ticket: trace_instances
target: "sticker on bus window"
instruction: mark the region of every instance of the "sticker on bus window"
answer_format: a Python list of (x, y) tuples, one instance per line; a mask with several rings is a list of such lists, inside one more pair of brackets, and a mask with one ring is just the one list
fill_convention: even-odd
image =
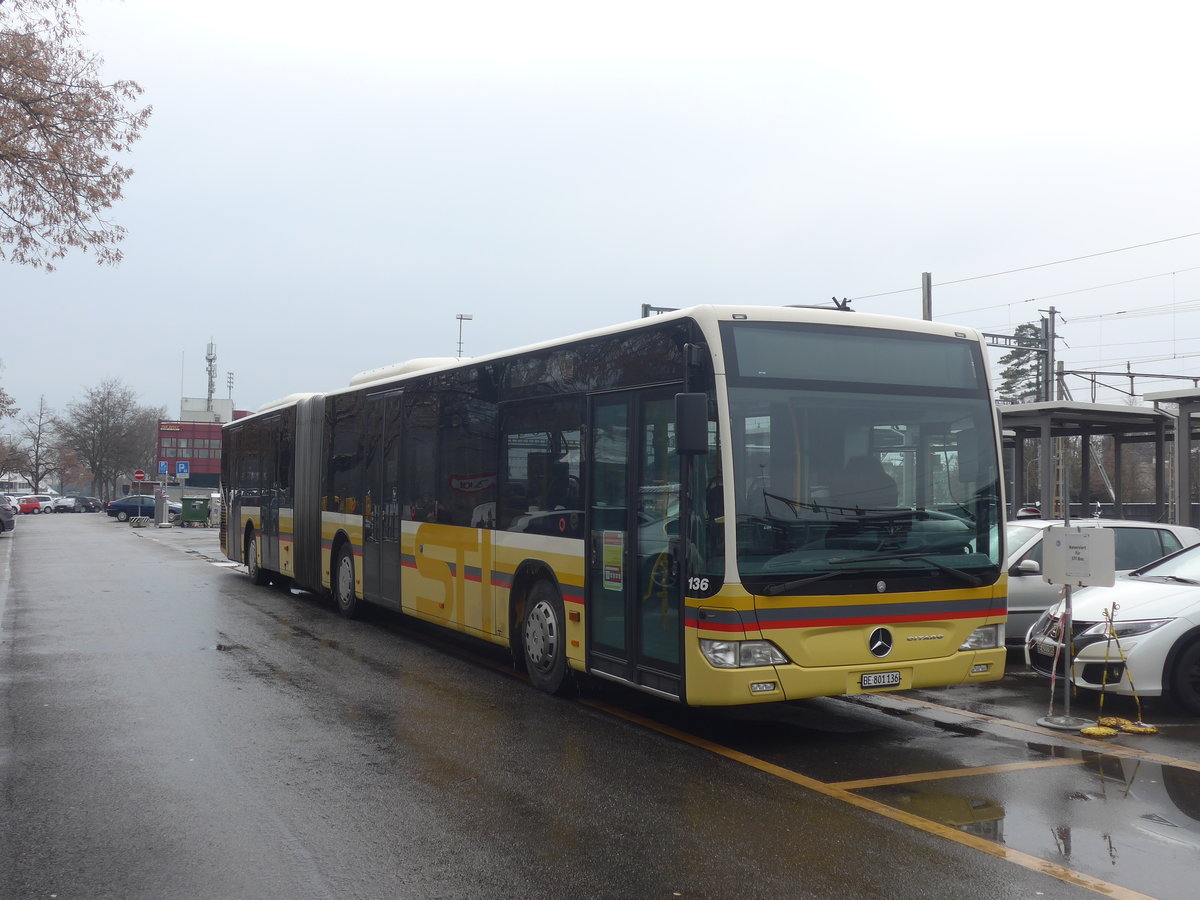
[(605, 589), (614, 590), (623, 590), (624, 532), (614, 531), (605, 531), (603, 535), (603, 585)]

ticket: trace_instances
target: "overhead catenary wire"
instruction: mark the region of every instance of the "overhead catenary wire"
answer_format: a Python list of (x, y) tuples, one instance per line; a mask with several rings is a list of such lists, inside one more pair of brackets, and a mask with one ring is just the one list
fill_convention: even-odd
[[(1090, 259), (1200, 236), (1200, 231), (1176, 236), (1064, 259), (1014, 268), (992, 273), (971, 276), (935, 283), (933, 287), (941, 287), (998, 277)], [(910, 287), (868, 295), (861, 295), (850, 299), (856, 301), (872, 299), (922, 290), (920, 285)]]
[(1030, 298), (968, 309), (950, 311), (947, 315), (955, 316), (984, 311), (1012, 307), (1029, 303), (1042, 302), (1063, 297), (1137, 283), (1181, 274), (1193, 271), (1200, 270), (1200, 266), (1193, 266), (1170, 271), (1148, 275), (1116, 282), (1112, 282), (1050, 294), (1045, 294)]

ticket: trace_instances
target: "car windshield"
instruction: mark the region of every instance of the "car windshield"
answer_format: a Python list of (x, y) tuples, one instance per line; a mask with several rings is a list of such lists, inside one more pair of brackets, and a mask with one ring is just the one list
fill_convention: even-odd
[(972, 584), (992, 583), (998, 576), (1000, 560), (998, 463), (994, 449), (993, 414), (977, 345), (969, 341), (860, 329), (744, 331), (738, 326), (727, 330), (737, 347), (731, 355), (729, 399), (734, 457), (737, 563), (740, 574), (754, 590), (772, 594), (826, 581), (814, 590), (830, 590), (829, 579), (888, 575)]
[(1020, 548), (1026, 541), (1037, 533), (1041, 529), (1015, 524), (1009, 524), (1006, 528), (1006, 532), (1007, 546), (1010, 552)]
[(1141, 577), (1159, 577), (1200, 582), (1200, 544), (1168, 558), (1144, 567), (1136, 573)]

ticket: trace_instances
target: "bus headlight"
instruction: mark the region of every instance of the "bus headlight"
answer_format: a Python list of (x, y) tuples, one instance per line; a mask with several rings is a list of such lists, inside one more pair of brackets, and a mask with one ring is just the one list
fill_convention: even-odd
[(1004, 625), (988, 625), (976, 629), (960, 646), (959, 651), (972, 651), (998, 648), (1004, 646)]
[(723, 668), (757, 667), (789, 663), (787, 658), (772, 642), (763, 640), (732, 641), (700, 639), (700, 647), (705, 657), (714, 667)]

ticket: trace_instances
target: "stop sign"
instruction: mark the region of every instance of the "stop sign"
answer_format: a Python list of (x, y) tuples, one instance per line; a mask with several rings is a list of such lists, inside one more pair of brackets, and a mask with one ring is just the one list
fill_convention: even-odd
[(145, 479), (145, 472), (142, 470), (138, 470), (133, 473), (133, 478), (137, 481), (141, 481)]

